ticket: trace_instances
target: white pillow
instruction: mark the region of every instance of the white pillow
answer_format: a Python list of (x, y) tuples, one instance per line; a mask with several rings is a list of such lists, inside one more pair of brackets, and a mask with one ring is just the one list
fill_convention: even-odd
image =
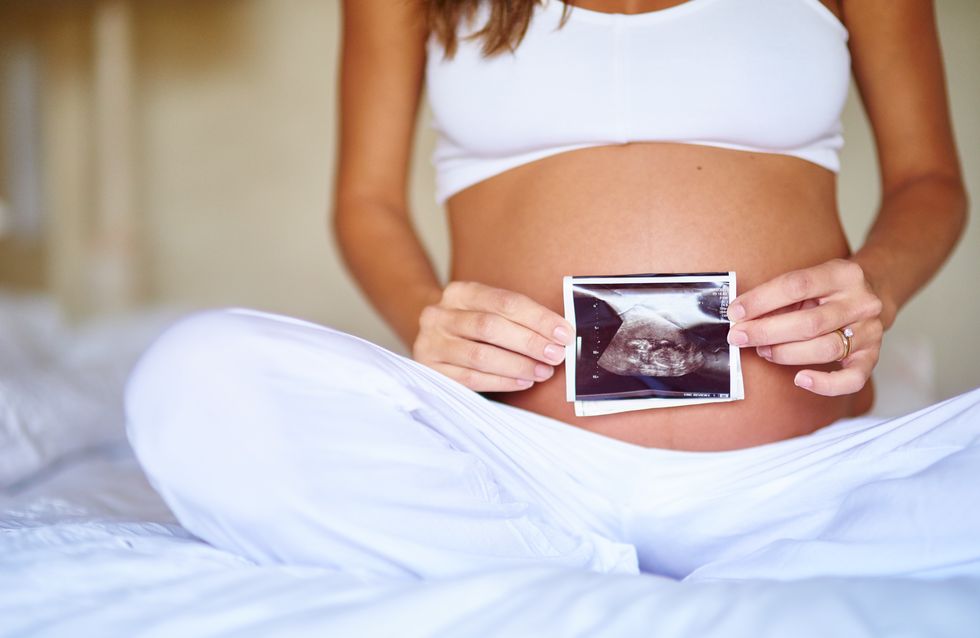
[(63, 325), (55, 304), (49, 298), (38, 296), (18, 295), (0, 291), (0, 376), (5, 376), (12, 372), (37, 363), (49, 357), (52, 350), (52, 343), (62, 339)]
[(122, 400), (123, 387), (129, 371), (139, 354), (172, 317), (172, 313), (155, 312), (95, 323), (76, 329), (67, 325), (55, 305), (45, 298), (18, 296), (0, 293), (0, 489), (10, 487), (68, 454), (125, 439)]

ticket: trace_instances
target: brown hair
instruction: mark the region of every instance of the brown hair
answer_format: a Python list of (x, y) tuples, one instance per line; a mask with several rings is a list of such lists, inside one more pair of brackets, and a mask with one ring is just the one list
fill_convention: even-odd
[[(453, 57), (458, 47), (457, 29), (461, 20), (471, 20), (482, 1), (488, 1), (491, 6), (489, 17), (485, 25), (465, 38), (467, 40), (482, 40), (482, 54), (487, 57), (506, 51), (514, 52), (526, 33), (535, 10), (542, 0), (424, 0), (427, 11), (427, 18), (429, 29), (443, 46), (447, 58)], [(571, 6), (565, 3), (560, 24), (564, 24)]]

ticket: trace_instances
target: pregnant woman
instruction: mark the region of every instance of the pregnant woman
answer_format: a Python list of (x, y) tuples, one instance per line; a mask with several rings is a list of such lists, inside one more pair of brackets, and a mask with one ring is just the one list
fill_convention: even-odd
[[(130, 381), (127, 404), (131, 440), (150, 478), (187, 528), (207, 541), (259, 561), (326, 565), (370, 577), (428, 578), (502, 566), (543, 562), (604, 571), (646, 571), (675, 576), (799, 578), (824, 574), (950, 574), (980, 571), (980, 476), (980, 391), (892, 420), (868, 417), (882, 333), (949, 255), (965, 224), (967, 201), (952, 135), (932, 5), (927, 0), (543, 0), (348, 0), (344, 5), (340, 157), (333, 216), (337, 242), (356, 281), (412, 353), (411, 360), (327, 327), (247, 310), (208, 312), (188, 318), (167, 332), (144, 357)], [(736, 271), (741, 293), (731, 304), (729, 342), (743, 348), (744, 401), (576, 418), (564, 395), (563, 354), (573, 329), (561, 316), (563, 275)], [(852, 71), (872, 125), (881, 169), (881, 208), (861, 247), (850, 248), (836, 206), (840, 119)], [(450, 282), (439, 281), (412, 227), (406, 204), (408, 164), (423, 85), (434, 113), (437, 198), (448, 208), (452, 246)]]

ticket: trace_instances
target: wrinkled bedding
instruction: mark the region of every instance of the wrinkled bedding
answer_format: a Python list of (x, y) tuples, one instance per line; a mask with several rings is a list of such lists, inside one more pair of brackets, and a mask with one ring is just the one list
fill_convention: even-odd
[[(70, 331), (49, 316), (54, 311), (46, 305), (0, 296), (0, 397), (1, 465), (7, 474), (0, 490), (0, 636), (280, 636), (900, 636), (980, 636), (980, 579), (823, 578), (791, 582), (761, 580), (680, 582), (656, 576), (604, 575), (551, 568), (510, 569), (433, 582), (371, 582), (319, 567), (261, 566), (198, 541), (183, 529), (147, 483), (123, 436), (118, 394), (125, 374), (139, 350), (167, 319), (160, 315), (135, 317), (85, 331)], [(19, 463), (7, 457), (33, 447), (37, 454)]]

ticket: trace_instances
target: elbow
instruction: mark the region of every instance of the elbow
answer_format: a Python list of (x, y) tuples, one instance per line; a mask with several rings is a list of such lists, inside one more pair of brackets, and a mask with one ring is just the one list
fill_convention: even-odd
[(342, 195), (338, 193), (335, 197), (327, 213), (326, 228), (328, 234), (336, 247), (343, 253), (351, 240), (351, 236), (357, 234), (357, 226), (365, 219), (363, 202)]
[(347, 218), (344, 207), (338, 201), (334, 201), (327, 212), (326, 227), (327, 233), (334, 243), (341, 243), (343, 232), (347, 222)]
[(328, 239), (340, 258), (345, 267), (350, 270), (352, 263), (352, 259), (360, 233), (359, 228), (364, 222), (363, 206), (359, 206), (357, 202), (348, 197), (344, 197), (341, 193), (337, 193), (333, 199), (326, 215), (326, 230)]
[(886, 196), (903, 194), (912, 191), (917, 192), (916, 198), (921, 202), (928, 202), (928, 208), (932, 214), (941, 215), (948, 233), (955, 242), (963, 235), (968, 222), (970, 201), (963, 178), (959, 173), (933, 171), (903, 180), (885, 191)]
[(345, 260), (349, 261), (352, 252), (359, 252), (362, 246), (377, 247), (380, 238), (390, 234), (390, 228), (409, 224), (407, 209), (381, 197), (371, 196), (337, 196), (328, 214), (328, 231), (334, 243)]
[(349, 204), (336, 201), (328, 212), (327, 229), (329, 240), (345, 267), (351, 272), (360, 237), (363, 233), (363, 215), (358, 215), (357, 207)]
[(969, 221), (970, 205), (970, 197), (966, 189), (964, 181), (960, 178), (953, 179), (949, 185), (951, 204), (950, 209), (953, 222), (953, 229), (955, 240), (958, 241), (964, 234)]
[(346, 229), (349, 228), (351, 221), (354, 217), (353, 210), (357, 208), (357, 202), (347, 195), (343, 187), (337, 186), (335, 192), (327, 212), (326, 227), (328, 233), (336, 241), (341, 241)]
[(326, 232), (330, 241), (337, 250), (343, 255), (344, 247), (343, 237), (345, 224), (345, 215), (342, 207), (339, 202), (335, 200), (329, 208), (326, 217)]

